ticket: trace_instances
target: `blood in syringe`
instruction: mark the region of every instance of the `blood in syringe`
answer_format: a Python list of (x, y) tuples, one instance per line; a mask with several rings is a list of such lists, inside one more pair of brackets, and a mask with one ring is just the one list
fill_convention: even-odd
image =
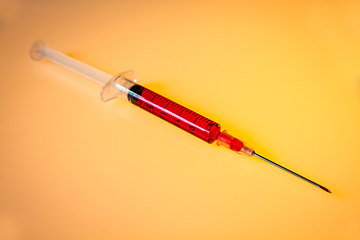
[(220, 124), (217, 123), (175, 102), (152, 91), (140, 85), (136, 84), (131, 87), (128, 93), (128, 98), (130, 102), (159, 117), (172, 124), (209, 143), (213, 143), (217, 139), (220, 132)]

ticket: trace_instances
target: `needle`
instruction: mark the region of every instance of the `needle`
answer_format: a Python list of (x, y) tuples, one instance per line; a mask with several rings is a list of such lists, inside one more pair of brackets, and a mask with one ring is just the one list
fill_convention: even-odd
[(325, 191), (329, 193), (331, 193), (332, 192), (328, 189), (318, 184), (313, 181), (306, 178), (284, 167), (262, 156), (254, 152), (253, 151), (253, 155), (261, 159), (266, 161), (267, 162), (284, 170), (308, 182), (309, 183), (313, 184), (315, 186), (320, 188)]

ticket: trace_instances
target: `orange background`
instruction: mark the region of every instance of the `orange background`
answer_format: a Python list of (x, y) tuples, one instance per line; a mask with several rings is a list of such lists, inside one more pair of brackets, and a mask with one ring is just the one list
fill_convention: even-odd
[[(327, 1), (321, 0), (291, 1), (18, 1), (0, 1), (0, 232), (0, 239), (360, 239), (360, 1)], [(100, 86), (46, 61), (35, 62), (30, 59), (28, 49), (37, 38), (42, 38), (53, 48), (110, 74), (115, 74), (131, 69), (136, 69), (139, 83), (221, 124), (222, 128), (245, 141), (259, 153), (329, 188), (334, 194), (329, 194), (259, 159), (240, 156), (215, 144), (209, 145), (185, 132), (120, 99), (107, 103), (102, 103), (99, 96)]]

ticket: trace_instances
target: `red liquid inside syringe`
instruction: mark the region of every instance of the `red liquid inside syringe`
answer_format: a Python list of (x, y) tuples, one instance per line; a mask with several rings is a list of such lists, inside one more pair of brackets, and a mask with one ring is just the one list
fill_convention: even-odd
[(130, 102), (142, 108), (172, 124), (209, 143), (213, 143), (218, 137), (220, 133), (220, 125), (217, 123), (205, 117), (158, 94), (140, 85), (136, 84), (132, 86), (128, 94), (128, 98)]

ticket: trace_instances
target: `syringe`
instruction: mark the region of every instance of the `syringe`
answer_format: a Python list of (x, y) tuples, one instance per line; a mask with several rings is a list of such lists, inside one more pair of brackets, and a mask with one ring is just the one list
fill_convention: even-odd
[(327, 192), (331, 193), (328, 189), (307, 178), (300, 175), (260, 155), (241, 141), (230, 134), (225, 130), (221, 132), (219, 124), (193, 111), (136, 83), (135, 73), (131, 71), (126, 72), (113, 76), (105, 73), (70, 57), (55, 50), (48, 48), (44, 41), (38, 40), (30, 47), (30, 55), (33, 60), (39, 61), (44, 58), (78, 73), (102, 85), (104, 85), (100, 92), (101, 99), (105, 102), (118, 97), (125, 98), (130, 102), (199, 138), (210, 144), (217, 140), (217, 145), (225, 147), (237, 153), (247, 156), (255, 156), (272, 164), (322, 189)]

